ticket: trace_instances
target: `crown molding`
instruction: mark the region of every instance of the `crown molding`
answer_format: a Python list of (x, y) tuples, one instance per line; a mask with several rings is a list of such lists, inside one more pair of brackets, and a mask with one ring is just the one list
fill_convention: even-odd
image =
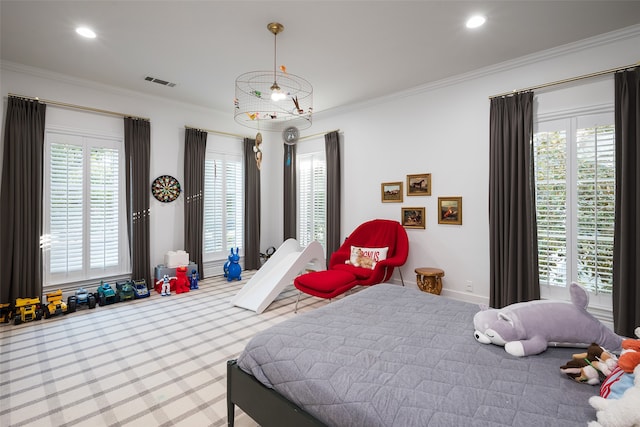
[(315, 117), (328, 117), (359, 109), (376, 106), (382, 103), (389, 102), (459, 84), (533, 64), (584, 50), (640, 36), (640, 23), (625, 28), (560, 46), (485, 67), (472, 71), (425, 84), (391, 94), (345, 106), (313, 113)]
[[(143, 98), (153, 102), (161, 102), (188, 108), (191, 110), (196, 110), (207, 114), (214, 112), (221, 114), (227, 114), (218, 110), (157, 95), (153, 95), (89, 80), (75, 77), (35, 67), (4, 60), (0, 62), (0, 70), (4, 70), (11, 71), (22, 74), (27, 74), (32, 76), (64, 83), (89, 89), (98, 90), (120, 96), (124, 96), (138, 98)], [(32, 94), (21, 94), (25, 96), (39, 96)]]

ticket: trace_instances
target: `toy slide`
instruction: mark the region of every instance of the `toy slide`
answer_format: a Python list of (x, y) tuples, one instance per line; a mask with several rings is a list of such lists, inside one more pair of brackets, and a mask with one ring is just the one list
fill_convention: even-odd
[(287, 239), (231, 300), (232, 305), (252, 310), (259, 314), (263, 312), (284, 289), (293, 282), (296, 277), (311, 264), (314, 271), (326, 270), (326, 263), (323, 249), (319, 242), (314, 241), (305, 248), (301, 249), (296, 239)]

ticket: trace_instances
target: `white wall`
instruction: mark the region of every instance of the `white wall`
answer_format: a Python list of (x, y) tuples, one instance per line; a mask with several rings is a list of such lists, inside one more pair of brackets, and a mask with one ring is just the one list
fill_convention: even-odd
[[(425, 230), (409, 229), (410, 256), (402, 271), (406, 283), (415, 286), (414, 268), (430, 266), (442, 268), (446, 271), (443, 294), (472, 301), (487, 302), (489, 293), (488, 179), (489, 153), (489, 96), (512, 90), (634, 63), (640, 59), (640, 25), (626, 30), (491, 67), (374, 101), (339, 110), (317, 113), (312, 127), (301, 136), (340, 129), (343, 137), (341, 155), (343, 163), (342, 234), (343, 238), (360, 223), (373, 218), (400, 219), (400, 207), (426, 207), (427, 225)], [(151, 179), (162, 174), (171, 174), (183, 181), (184, 125), (190, 125), (254, 137), (255, 132), (235, 124), (231, 114), (220, 113), (75, 80), (5, 63), (0, 76), (3, 123), (7, 93), (14, 93), (116, 111), (151, 118)], [(282, 243), (282, 143), (278, 134), (264, 133), (263, 151), (261, 249)], [(152, 264), (162, 263), (165, 251), (183, 248), (183, 200), (182, 196), (177, 202), (163, 204), (152, 199)], [(432, 173), (432, 195), (428, 197), (405, 197), (402, 204), (380, 202), (380, 182), (406, 181), (406, 174)], [(463, 226), (437, 225), (437, 196), (463, 196)], [(570, 108), (575, 101), (565, 96), (550, 96), (546, 110)], [(465, 292), (465, 281), (472, 281), (473, 293)], [(393, 280), (400, 281), (396, 272)]]
[[(427, 224), (425, 230), (409, 229), (410, 252), (408, 261), (402, 270), (405, 279), (415, 283), (414, 268), (431, 266), (445, 269), (443, 294), (470, 301), (487, 302), (489, 294), (489, 230), (488, 207), (489, 143), (489, 96), (546, 83), (636, 63), (640, 58), (640, 25), (627, 30), (491, 67), (381, 100), (363, 104), (350, 110), (316, 115), (312, 132), (340, 128), (344, 136), (343, 165), (342, 235), (345, 236), (361, 222), (376, 217), (400, 220), (400, 207), (426, 207)], [(613, 74), (607, 77), (581, 81), (536, 92), (536, 108), (545, 113), (572, 108), (587, 102), (613, 103)], [(406, 181), (406, 174), (432, 173), (432, 195), (428, 197), (406, 197), (406, 189), (403, 204), (380, 203), (380, 182)], [(437, 196), (463, 196), (463, 224), (459, 226), (437, 224)], [(473, 293), (465, 291), (467, 280), (472, 282)], [(394, 280), (400, 280), (396, 272)]]

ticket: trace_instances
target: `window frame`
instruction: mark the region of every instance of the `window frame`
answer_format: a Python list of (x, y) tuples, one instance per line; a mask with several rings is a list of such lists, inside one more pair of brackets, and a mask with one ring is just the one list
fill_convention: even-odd
[[(567, 194), (566, 205), (567, 217), (571, 214), (571, 222), (566, 231), (567, 235), (567, 263), (570, 267), (566, 267), (566, 282), (563, 287), (540, 282), (541, 298), (546, 299), (569, 300), (568, 286), (572, 282), (580, 283), (579, 277), (577, 256), (578, 232), (578, 216), (577, 147), (577, 129), (592, 127), (597, 122), (597, 126), (605, 126), (614, 125), (614, 110), (612, 105), (607, 104), (544, 114), (540, 114), (536, 119), (534, 125), (534, 136), (540, 132), (566, 131), (567, 135), (566, 143), (568, 176), (566, 182)], [(587, 290), (590, 298), (590, 305), (597, 310), (611, 311), (612, 307), (612, 294)], [(566, 126), (558, 126), (563, 123)]]
[[(239, 163), (240, 169), (240, 186), (242, 189), (241, 194), (244, 194), (244, 154), (242, 149), (242, 145), (234, 141), (230, 144), (226, 141), (214, 138), (212, 141), (208, 141), (205, 153), (205, 176), (204, 199), (204, 206), (207, 206), (207, 191), (206, 172), (207, 168), (206, 163), (212, 160), (219, 160), (223, 162), (224, 178), (226, 184), (226, 165), (229, 160)], [(226, 217), (226, 211), (223, 207), (222, 228), (223, 226), (222, 244), (223, 250), (207, 252), (206, 247), (207, 244), (206, 237), (207, 230), (206, 225), (206, 213), (203, 219), (203, 233), (202, 240), (203, 262), (208, 263), (228, 259), (230, 249), (238, 247), (240, 256), (244, 257), (244, 250), (243, 246), (244, 242), (244, 197), (240, 195), (240, 213), (236, 213), (236, 218), (240, 218), (242, 222), (240, 226), (236, 225), (236, 230), (239, 226), (243, 233), (239, 242), (230, 246), (226, 239), (224, 230), (226, 230), (225, 225), (228, 221)], [(226, 188), (223, 187), (223, 198), (226, 197)], [(213, 147), (215, 142), (215, 148)]]
[[(124, 136), (81, 129), (58, 126), (46, 126), (45, 133), (43, 172), (43, 209), (41, 245), (43, 258), (43, 291), (47, 292), (53, 289), (64, 288), (72, 286), (87, 286), (93, 284), (99, 279), (110, 280), (127, 276), (131, 274), (127, 229), (125, 179)], [(83, 257), (81, 270), (63, 273), (51, 273), (50, 269), (51, 261), (50, 250), (51, 217), (52, 213), (51, 204), (51, 165), (52, 147), (54, 143), (69, 144), (82, 147), (83, 171), (82, 187), (83, 191), (82, 223), (83, 231)], [(118, 263), (106, 268), (92, 268), (90, 256), (91, 248), (91, 196), (90, 192), (91, 180), (91, 149), (97, 147), (118, 150), (118, 206), (117, 210), (118, 222)], [(59, 139), (67, 138), (66, 142)]]

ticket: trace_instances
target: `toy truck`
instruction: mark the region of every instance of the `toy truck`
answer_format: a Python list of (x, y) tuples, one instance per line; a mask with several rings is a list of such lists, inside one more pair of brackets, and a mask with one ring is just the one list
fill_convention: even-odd
[(36, 297), (37, 298), (17, 298), (15, 305), (14, 324), (18, 325), (24, 322), (29, 322), (35, 320), (40, 320), (43, 314), (40, 299)]
[(133, 300), (135, 297), (135, 293), (133, 284), (129, 279), (124, 281), (116, 281), (116, 288), (117, 296), (119, 301)]
[(10, 322), (13, 316), (13, 306), (9, 303), (4, 303), (0, 304), (0, 323), (6, 323)]
[(47, 304), (43, 307), (43, 311), (45, 319), (56, 315), (63, 314), (67, 314), (67, 304), (63, 300), (62, 292), (59, 288), (59, 290), (52, 292), (46, 294), (46, 298)]
[(141, 279), (137, 280), (133, 280), (133, 286), (135, 294), (135, 299), (145, 298), (150, 296), (150, 292), (147, 286), (146, 281), (145, 279)]
[(95, 298), (100, 306), (111, 304), (118, 302), (118, 298), (116, 293), (112, 287), (107, 283), (101, 282), (101, 283), (97, 290), (95, 294)]
[(80, 288), (76, 290), (74, 295), (68, 297), (67, 304), (69, 313), (74, 313), (79, 306), (86, 306), (90, 309), (96, 308), (96, 300), (95, 295), (89, 292), (85, 288)]

